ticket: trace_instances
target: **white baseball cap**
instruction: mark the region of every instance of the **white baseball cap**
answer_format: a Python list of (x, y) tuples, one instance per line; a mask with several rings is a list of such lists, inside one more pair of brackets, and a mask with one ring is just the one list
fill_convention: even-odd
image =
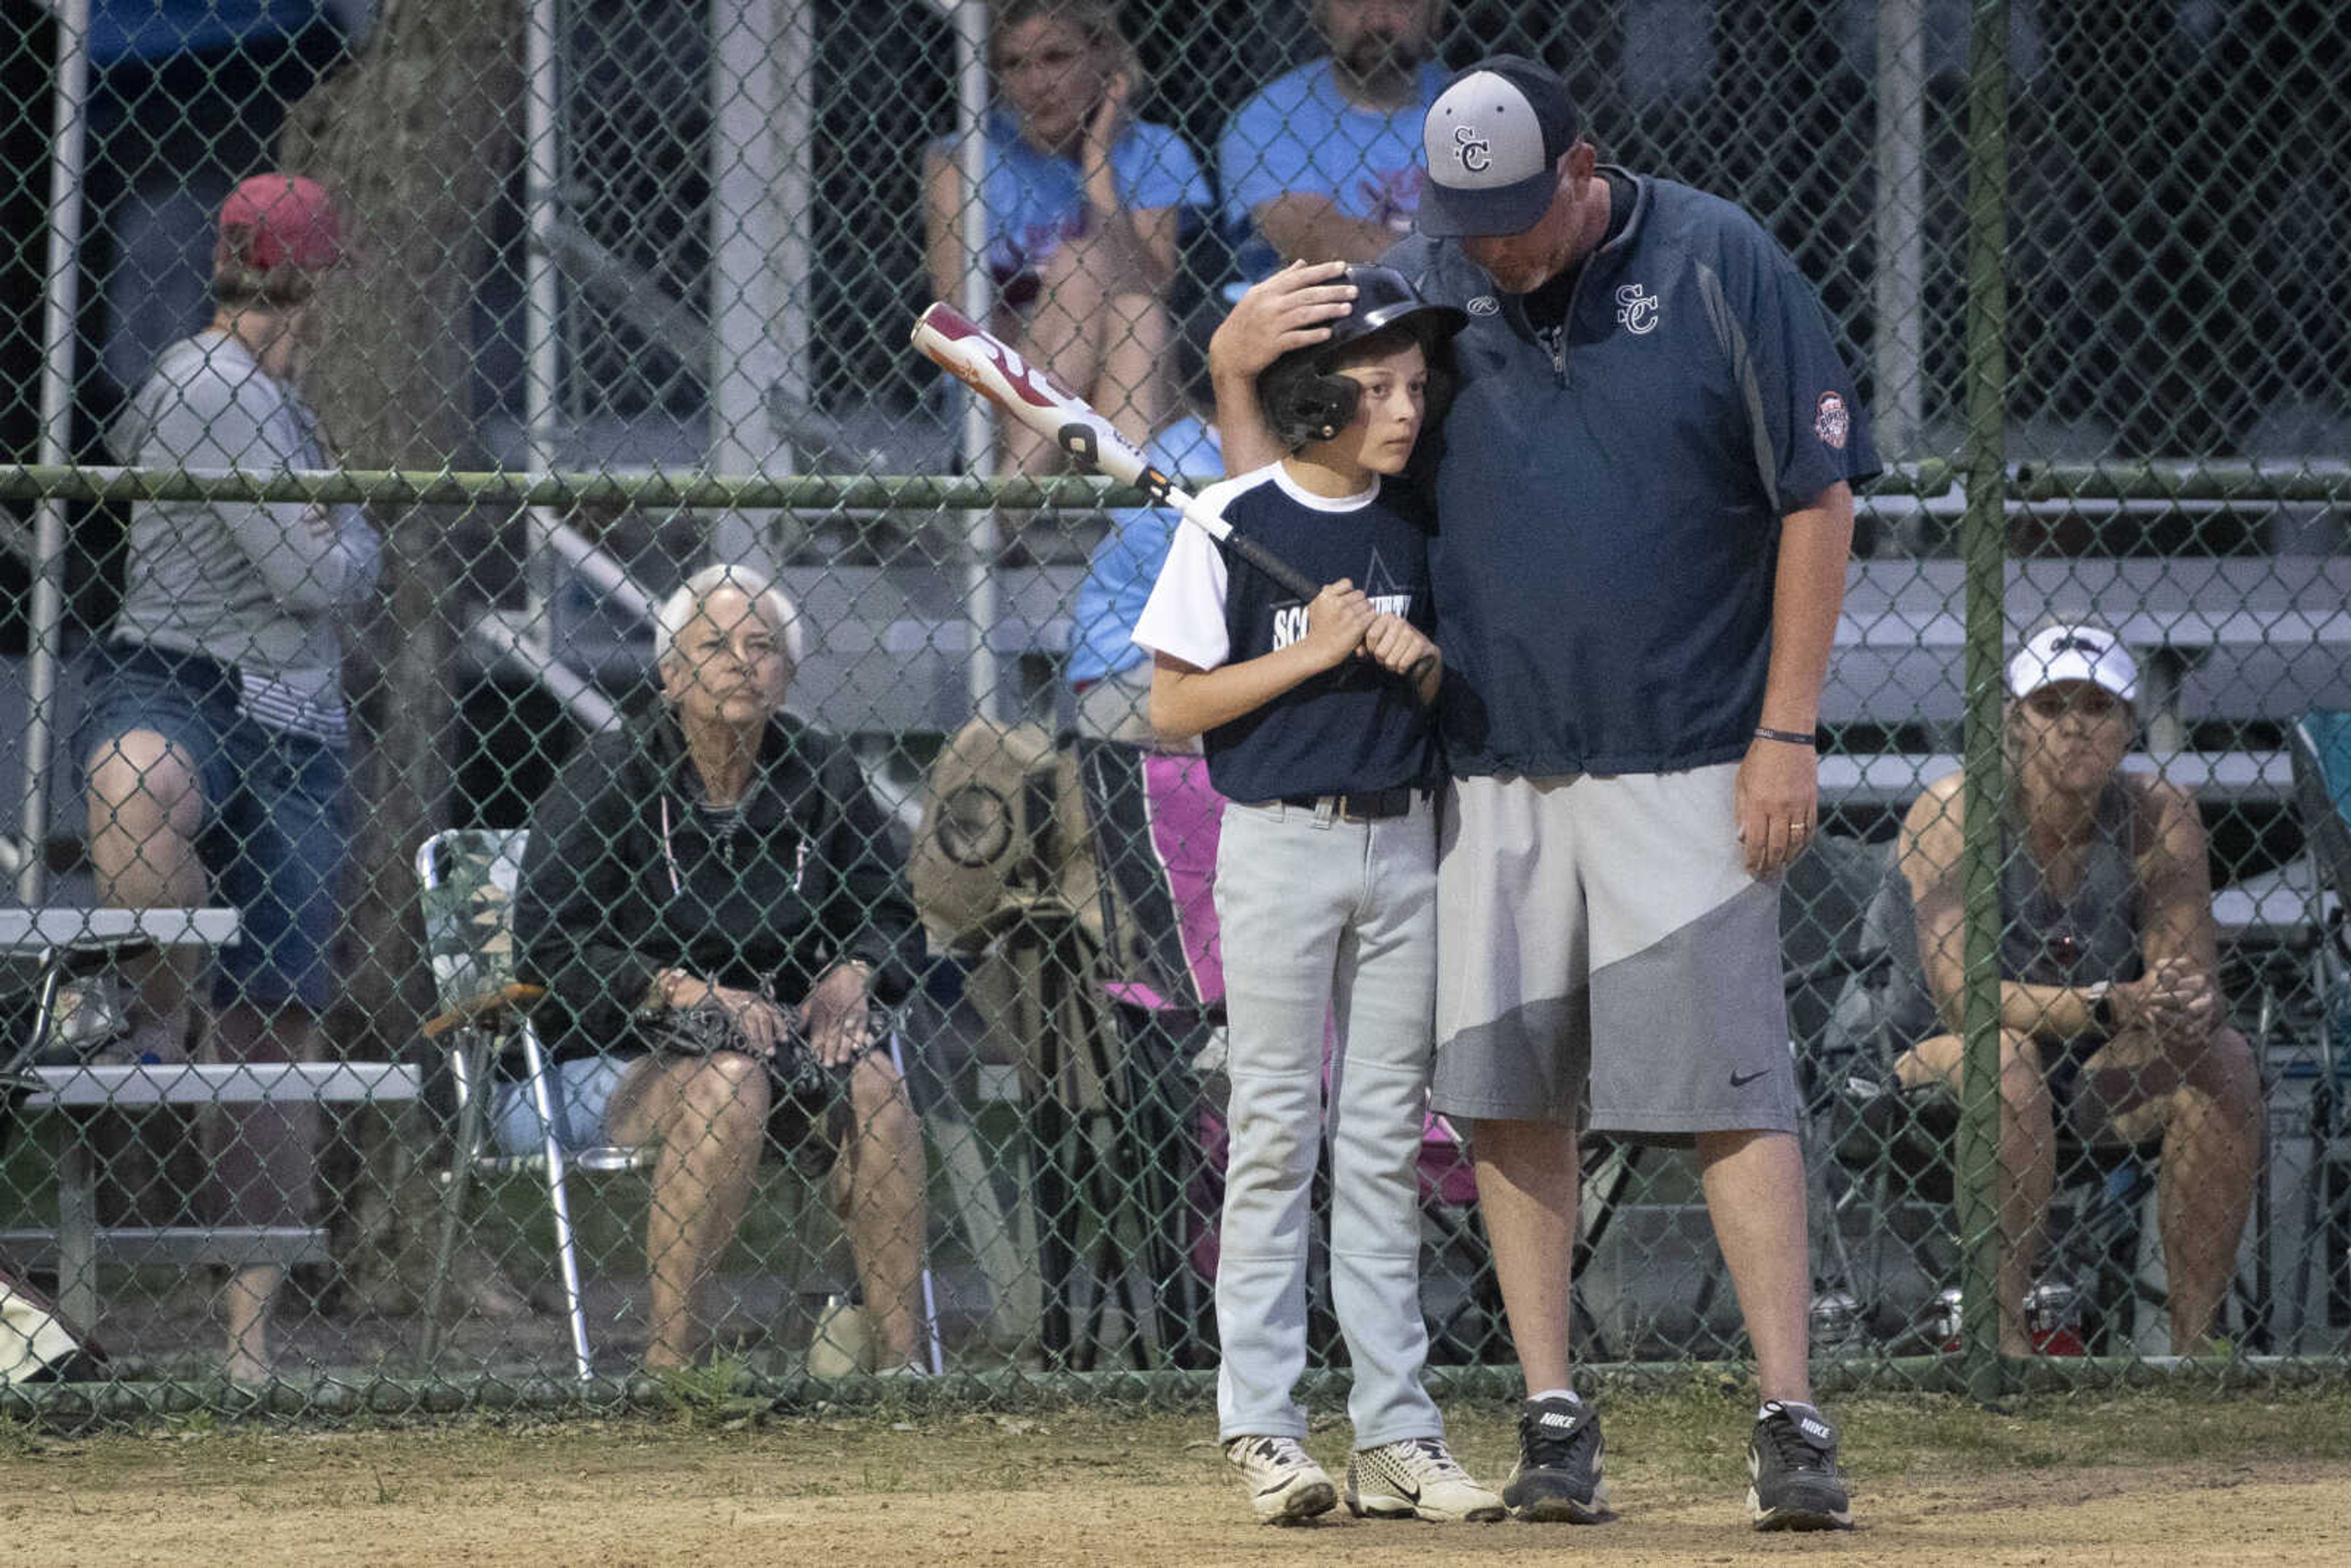
[(2135, 700), (2137, 674), (2135, 660), (2114, 633), (2101, 627), (2062, 624), (2045, 628), (2030, 638), (2006, 666), (2008, 685), (2012, 696), (2022, 699), (2048, 685), (2071, 681), (2089, 681), (2126, 702)]

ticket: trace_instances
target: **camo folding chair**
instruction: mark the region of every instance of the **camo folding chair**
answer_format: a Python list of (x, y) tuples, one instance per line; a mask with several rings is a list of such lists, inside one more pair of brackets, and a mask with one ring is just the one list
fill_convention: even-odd
[[(657, 1151), (644, 1147), (606, 1146), (568, 1155), (559, 1135), (549, 1059), (530, 1018), (530, 1006), (543, 992), (516, 980), (510, 918), (528, 831), (448, 830), (431, 836), (416, 853), (427, 946), (441, 1011), (423, 1029), (426, 1038), (444, 1042), (456, 1103), (456, 1130), (425, 1307), (424, 1354), (428, 1364), (438, 1358), (444, 1299), (473, 1173), (538, 1172), (546, 1183), (576, 1374), (582, 1383), (592, 1378), (592, 1361), (567, 1180), (568, 1170), (627, 1171), (649, 1167)], [(541, 1150), (529, 1155), (500, 1156), (490, 1148), (490, 1117), (495, 1075), (503, 1061), (519, 1068), (541, 1133)]]
[[(1825, 952), (1790, 957), (1792, 1012), (1807, 1098), (1808, 1137), (1835, 1166), (1834, 1186), (1815, 1195), (1821, 1239), (1814, 1323), (1823, 1341), (1867, 1328), (1898, 1347), (1918, 1335), (1934, 1350), (1952, 1337), (1941, 1321), (1948, 1295), (1896, 1305), (1897, 1281), (1914, 1270), (1927, 1292), (1958, 1278), (1962, 1258), (1954, 1207), (1959, 1098), (1945, 1087), (1907, 1088), (1899, 1082), (1895, 1063), (1910, 1043), (1892, 1028), (1893, 923), (1915, 920), (1907, 891), (1891, 873), (1892, 847), (1823, 835), (1814, 848), (1831, 859), (1813, 882), (1840, 914)], [(2045, 1331), (2068, 1354), (2126, 1343), (2139, 1312), (2163, 1310), (2164, 1292), (2140, 1277), (2141, 1208), (2153, 1189), (2160, 1134), (2130, 1145), (2084, 1141), (2061, 1116), (2055, 1132), (2057, 1175), (2038, 1298), (2079, 1314), (2068, 1328)], [(1844, 1232), (1856, 1209), (1864, 1247), (1853, 1249)], [(1888, 1247), (1908, 1249), (1911, 1270), (1897, 1267)], [(1807, 1002), (1804, 991), (1825, 985), (1826, 995)]]

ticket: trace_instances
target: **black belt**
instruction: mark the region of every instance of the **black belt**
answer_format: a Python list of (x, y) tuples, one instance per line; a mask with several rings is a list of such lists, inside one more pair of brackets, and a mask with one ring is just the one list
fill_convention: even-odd
[(1328, 801), (1334, 816), (1345, 821), (1364, 822), (1395, 819), (1408, 815), (1416, 789), (1413, 786), (1402, 785), (1378, 790), (1324, 796), (1303, 795), (1280, 798), (1280, 805), (1319, 811)]

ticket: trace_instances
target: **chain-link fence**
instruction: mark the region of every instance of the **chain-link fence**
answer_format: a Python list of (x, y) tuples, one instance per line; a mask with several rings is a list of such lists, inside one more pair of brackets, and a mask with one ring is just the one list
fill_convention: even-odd
[[(2349, 20), (2333, 5), (1155, 0), (47, 0), (0, 23), (8, 195), (5, 429), (7, 869), (0, 1367), (167, 1386), (285, 1379), (294, 1406), (499, 1399), (711, 1361), (767, 1388), (866, 1373), (977, 1379), (1214, 1367), (1219, 1261), (1270, 1244), (1228, 1228), (1228, 969), (1289, 956), (1219, 945), (1215, 758), (1155, 736), (1137, 621), (1177, 523), (1092, 481), (905, 347), (923, 304), (953, 301), (1182, 475), (1222, 472), (1205, 345), (1244, 287), (1294, 258), (1374, 260), (1411, 232), (1426, 185), (1421, 117), (1455, 67), (1511, 49), (1563, 71), (1620, 205), (1674, 180), (1739, 204), (1783, 246), (1824, 307), (1858, 406), (1818, 428), (1876, 433), (1819, 719), (1820, 831), (1789, 872), (1779, 920), (1808, 1202), (1815, 1366), (1991, 1388), (2001, 1352), (2097, 1376), (2164, 1354), (2221, 1367), (2342, 1355), (2351, 1321), (2351, 998), (2342, 932), (2351, 693)], [(1571, 1300), (1579, 1360), (1667, 1364), (1749, 1354), (1691, 1153), (1600, 1126), (1583, 1138)], [(1382, 1179), (1408, 1186), (1432, 1364), (1516, 1362), (1463, 1124), (1415, 1112)], [(1356, 1265), (1316, 1241), (1305, 1260), (1308, 1365), (1346, 1365), (1331, 1282)], [(1664, 406), (1555, 435), (1645, 461), (1682, 415)], [(33, 1291), (105, 1355), (75, 1364)], [(1362, 1207), (1321, 1175), (1302, 1200), (1318, 1216)], [(1448, 971), (1501, 961), (1439, 944)]]

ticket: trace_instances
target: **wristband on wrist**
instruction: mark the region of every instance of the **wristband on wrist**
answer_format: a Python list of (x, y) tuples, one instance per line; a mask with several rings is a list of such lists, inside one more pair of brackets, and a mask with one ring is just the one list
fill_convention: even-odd
[(2084, 995), (2087, 998), (2090, 1019), (2095, 1031), (2110, 1039), (2116, 1031), (2117, 1024), (2111, 991), (2111, 982), (2101, 981), (2085, 988)]
[(1817, 749), (1816, 737), (1813, 733), (1791, 731), (1759, 726), (1753, 732), (1756, 737), (1781, 743), (1800, 746), (1809, 749)]

